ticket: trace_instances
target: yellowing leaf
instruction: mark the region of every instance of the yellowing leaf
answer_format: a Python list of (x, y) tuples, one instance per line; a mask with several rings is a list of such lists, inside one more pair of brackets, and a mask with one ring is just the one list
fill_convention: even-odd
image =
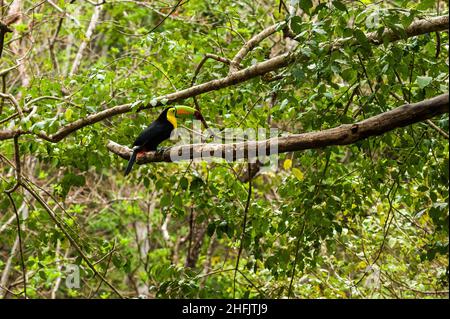
[(304, 176), (301, 170), (297, 168), (293, 168), (292, 171), (292, 172), (299, 181), (302, 181), (304, 178)]
[(215, 256), (211, 258), (211, 264), (214, 265), (215, 265), (220, 262), (220, 257), (216, 256)]
[(292, 166), (292, 160), (290, 159), (286, 159), (283, 164), (284, 171), (285, 170), (289, 170)]
[(364, 261), (360, 261), (357, 265), (357, 267), (356, 265), (357, 269), (362, 269), (366, 268), (366, 263)]
[(65, 113), (64, 115), (66, 120), (66, 121), (70, 121), (72, 117), (73, 111), (72, 109), (68, 108)]

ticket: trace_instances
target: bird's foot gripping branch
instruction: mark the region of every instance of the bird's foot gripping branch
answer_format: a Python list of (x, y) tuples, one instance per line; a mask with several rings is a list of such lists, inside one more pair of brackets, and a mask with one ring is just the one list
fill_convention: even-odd
[[(392, 130), (426, 120), (445, 113), (449, 113), (449, 93), (416, 103), (403, 105), (388, 111), (353, 124), (344, 124), (337, 127), (325, 130), (279, 137), (274, 130), (270, 132), (271, 139), (250, 140), (254, 137), (264, 136), (261, 131), (251, 135), (247, 130), (242, 136), (249, 137), (248, 141), (233, 143), (219, 143), (203, 143), (200, 139), (191, 144), (183, 139), (184, 134), (179, 132), (185, 132), (181, 129), (176, 130), (172, 136), (182, 137), (180, 144), (160, 151), (152, 151), (146, 152), (138, 159), (137, 164), (143, 164), (153, 162), (174, 162), (184, 160), (207, 160), (213, 158), (222, 158), (228, 161), (235, 161), (241, 159), (258, 160), (265, 163), (264, 156), (275, 156), (280, 153), (311, 149), (335, 145), (347, 145), (369, 137), (383, 134)], [(110, 140), (106, 147), (112, 152), (125, 159), (132, 157), (133, 150)], [(225, 130), (224, 135), (235, 142), (237, 136), (229, 130)], [(244, 133), (241, 129), (239, 133)]]

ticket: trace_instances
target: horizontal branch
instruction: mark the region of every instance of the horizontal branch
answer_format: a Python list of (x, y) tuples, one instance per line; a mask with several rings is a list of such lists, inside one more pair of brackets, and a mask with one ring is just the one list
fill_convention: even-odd
[[(429, 18), (426, 18), (414, 21), (411, 25), (406, 28), (404, 36), (407, 38), (417, 36), (423, 34), (440, 31), (448, 30), (449, 26), (449, 15), (444, 15), (446, 16), (441, 16)], [(383, 43), (383, 41), (392, 42), (397, 41), (402, 39), (402, 34), (396, 31), (390, 29), (386, 29), (380, 36), (377, 32), (373, 32), (366, 34), (366, 36), (369, 42), (375, 45), (379, 45)], [(354, 37), (339, 39), (333, 43), (332, 50), (336, 50), (345, 44), (356, 40)]]
[(88, 116), (84, 118), (79, 119), (66, 125), (62, 127), (55, 133), (51, 135), (47, 135), (43, 132), (38, 133), (34, 133), (30, 131), (22, 130), (9, 130), (11, 129), (0, 130), (0, 140), (4, 140), (13, 138), (16, 135), (34, 134), (43, 139), (54, 143), (58, 142), (75, 131), (86, 126), (93, 124), (116, 115), (128, 112), (132, 110), (132, 104), (128, 103), (111, 108)]
[[(286, 53), (233, 73), (220, 79), (213, 80), (178, 91), (155, 98), (151, 103), (139, 106), (137, 111), (165, 105), (173, 104), (177, 102), (209, 92), (222, 89), (227, 87), (241, 83), (284, 67), (294, 62), (304, 61), (309, 58), (305, 56), (298, 56), (288, 53)], [(133, 109), (133, 103), (129, 103), (110, 108), (77, 120), (62, 127), (54, 135), (47, 135), (41, 132), (37, 136), (51, 142), (58, 142), (70, 134), (82, 128), (123, 113), (131, 112)], [(448, 16), (442, 16), (433, 18), (414, 21), (406, 30), (406, 35), (409, 37), (430, 32), (447, 30), (449, 26)], [(17, 134), (34, 134), (30, 131), (18, 130), (13, 132), (0, 131), (0, 140), (11, 138)], [(374, 34), (367, 35), (372, 42), (377, 44), (382, 42), (382, 38)], [(352, 38), (341, 40), (333, 43), (332, 49), (337, 49), (337, 43), (341, 45), (355, 40)], [(392, 42), (400, 38), (392, 36)]]
[[(322, 131), (291, 135), (286, 137), (273, 138), (261, 141), (252, 141), (229, 144), (193, 144), (177, 146), (158, 152), (148, 152), (137, 161), (138, 165), (153, 162), (170, 162), (181, 160), (216, 157), (234, 161), (239, 159), (248, 158), (249, 150), (262, 150), (264, 155), (269, 154), (275, 147), (278, 153), (288, 152), (319, 148), (334, 145), (348, 145), (372, 136), (380, 135), (395, 129), (426, 120), (435, 116), (449, 112), (449, 94), (448, 93), (413, 104), (407, 104), (356, 123), (343, 125)], [(107, 149), (125, 159), (129, 159), (133, 151), (128, 147), (109, 141)]]
[[(233, 73), (223, 78), (214, 80), (172, 93), (155, 98), (154, 103), (140, 106), (137, 110), (141, 110), (158, 106), (176, 103), (182, 100), (203, 94), (212, 91), (221, 89), (244, 82), (251, 79), (279, 69), (293, 63), (306, 62), (309, 58), (300, 52), (295, 55), (288, 52), (275, 57), (242, 70)], [(438, 17), (414, 21), (405, 31), (407, 37), (411, 37), (435, 31), (443, 31), (449, 28), (449, 16), (440, 16)], [(356, 40), (353, 38), (346, 38), (333, 43), (330, 50), (336, 50), (347, 43), (352, 43)], [(383, 36), (379, 36), (375, 33), (371, 33), (367, 35), (372, 43), (377, 45), (383, 42)], [(395, 36), (395, 31), (388, 30), (383, 34), (391, 41), (396, 41), (400, 39), (399, 35)]]
[[(407, 37), (417, 36), (422, 34), (434, 32), (447, 30), (449, 26), (449, 15), (439, 16), (430, 18), (426, 18), (416, 21), (406, 28), (405, 33)], [(403, 37), (401, 34), (392, 30), (388, 29), (383, 32), (383, 34), (381, 37), (375, 32), (368, 34), (368, 40), (375, 44), (379, 44), (383, 43), (383, 39), (386, 39), (391, 42), (399, 40)]]

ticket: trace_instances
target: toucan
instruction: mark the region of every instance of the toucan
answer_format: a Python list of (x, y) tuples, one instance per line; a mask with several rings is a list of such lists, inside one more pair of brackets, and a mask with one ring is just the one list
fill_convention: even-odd
[(201, 121), (206, 128), (208, 127), (203, 117), (199, 111), (191, 107), (179, 105), (180, 106), (174, 106), (168, 107), (162, 111), (158, 118), (154, 121), (143, 131), (141, 133), (133, 143), (133, 152), (130, 158), (124, 176), (129, 174), (135, 162), (138, 155), (150, 151), (156, 151), (159, 144), (169, 138), (173, 129), (177, 128), (177, 118), (196, 119)]

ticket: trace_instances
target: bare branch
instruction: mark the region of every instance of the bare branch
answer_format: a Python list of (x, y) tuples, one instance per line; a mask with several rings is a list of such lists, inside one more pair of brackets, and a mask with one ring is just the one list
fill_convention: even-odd
[(81, 23), (74, 17), (69, 14), (57, 5), (52, 1), (51, 0), (47, 0), (48, 3), (52, 6), (58, 11), (61, 13), (62, 13), (68, 17), (79, 27), (81, 27)]
[(74, 75), (77, 71), (82, 59), (84, 51), (87, 45), (90, 41), (94, 30), (98, 22), (103, 6), (95, 6), (94, 8), (94, 12), (91, 18), (91, 20), (85, 35), (85, 39), (81, 44), (78, 51), (69, 74), (70, 76)]
[(236, 72), (239, 68), (240, 63), (246, 55), (262, 41), (277, 31), (282, 29), (286, 24), (285, 22), (281, 22), (268, 27), (253, 37), (247, 42), (245, 44), (239, 51), (232, 60), (230, 66), (229, 74)]
[(0, 233), (1, 233), (7, 229), (11, 223), (15, 220), (15, 216), (13, 214), (0, 228)]
[[(232, 62), (228, 59), (214, 54), (209, 53), (204, 56), (198, 65), (194, 73), (194, 75), (191, 81), (191, 87), (194, 86), (197, 77), (199, 73), (205, 62), (209, 59), (213, 59), (228, 65)], [(193, 96), (194, 103), (198, 111), (199, 110), (200, 112), (200, 107), (197, 100), (196, 96)]]
[[(8, 288), (8, 283), (13, 259), (14, 259), (17, 252), (17, 250), (19, 246), (19, 239), (17, 235), (16, 238), (10, 253), (10, 255), (5, 265), (0, 281), (0, 289), (4, 291), (2, 295), (0, 295), (2, 298), (6, 298), (5, 297), (9, 291)], [(1, 288), (4, 287), (6, 288)]]
[(4, 140), (14, 138), (14, 136), (24, 134), (26, 133), (22, 130), (15, 130), (5, 129), (0, 131), (0, 140)]
[[(449, 22), (449, 18), (448, 14), (443, 16), (434, 17), (430, 18), (426, 18), (413, 22), (410, 26), (406, 28), (405, 32), (407, 37), (411, 37), (427, 33), (442, 31), (448, 29)], [(375, 32), (369, 34), (367, 37), (372, 43), (377, 44), (382, 44), (384, 39), (390, 42), (396, 41), (402, 39), (401, 34), (392, 30), (388, 29), (380, 36)]]
[[(27, 50), (25, 42), (20, 43), (18, 42), (11, 43), (11, 40), (9, 41), (12, 53), (17, 56), (22, 56), (22, 58), (17, 59), (17, 62), (24, 60), (24, 62), (19, 64), (18, 69), (20, 77), (21, 85), (24, 87), (28, 87), (30, 83), (30, 77), (27, 72), (26, 65), (26, 58), (28, 50)], [(12, 21), (17, 22), (22, 20), (26, 17), (23, 13), (23, 1), (19, 0), (15, 0), (17, 1), (12, 1), (11, 5), (9, 9), (9, 14), (12, 18)], [(17, 30), (13, 30), (13, 36), (17, 36), (22, 37)]]
[[(22, 271), (23, 283), (23, 289), (24, 297), (27, 298), (27, 287), (26, 274), (26, 270), (23, 253), (23, 249), (21, 231), (20, 217), (17, 208), (10, 192), (5, 192), (7, 195), (13, 208), (16, 218), (17, 227), (17, 231), (18, 235), (17, 234), (20, 257)], [(19, 182), (16, 184), (19, 185)], [(20, 172), (19, 175), (20, 177)]]
[[(414, 21), (410, 26), (405, 29), (405, 34), (407, 38), (412, 37), (423, 34), (440, 31), (444, 31), (448, 29), (449, 25), (449, 19), (448, 15), (444, 16), (441, 16), (429, 18), (426, 18)], [(382, 44), (384, 40), (388, 42), (393, 42), (402, 39), (402, 35), (395, 31), (390, 29), (386, 29), (381, 36), (377, 32), (373, 32), (366, 35), (368, 41), (373, 44), (378, 45)], [(335, 50), (343, 45), (348, 42), (357, 41), (352, 37), (349, 38), (339, 39), (332, 44), (331, 50)]]
[(180, 5), (182, 1), (183, 0), (179, 0), (177, 3), (165, 17), (156, 25), (148, 32), (145, 34), (149, 34), (156, 30), (165, 20), (175, 12)]
[(14, 96), (8, 93), (1, 93), (0, 91), (0, 97), (8, 99), (14, 106), (16, 110), (17, 111), (20, 118), (23, 118), (23, 113), (21, 108), (18, 102)]
[(13, 66), (0, 71), (0, 76), (3, 76), (7, 74), (11, 71), (15, 69), (20, 66), (20, 63), (17, 64)]
[(443, 130), (433, 122), (430, 120), (426, 120), (426, 123), (431, 127), (436, 130), (439, 134), (448, 140), (449, 139), (449, 135)]
[[(7, 190), (5, 190), (5, 193), (9, 195), (10, 194), (14, 192), (21, 184), (22, 179), (21, 168), (20, 158), (19, 145), (18, 141), (19, 135), (15, 135), (14, 138), (15, 159), (16, 182), (14, 186), (11, 188)], [(12, 202), (12, 197), (11, 200)], [(20, 238), (20, 233), (19, 236)]]
[(209, 59), (213, 59), (219, 62), (221, 62), (228, 65), (232, 62), (228, 59), (214, 54), (208, 53), (207, 52), (198, 65), (194, 73), (193, 79), (191, 81), (191, 86), (193, 86), (197, 77), (197, 76), (205, 62)]
[[(236, 278), (237, 273), (239, 269), (239, 265), (240, 259), (242, 252), (244, 243), (246, 226), (249, 207), (250, 201), (251, 201), (252, 191), (252, 179), (249, 179), (248, 184), (248, 193), (247, 198), (242, 225), (242, 231), (241, 235), (239, 248), (237, 257), (236, 262), (234, 275), (233, 282), (233, 298), (235, 298)], [(250, 169), (250, 163), (248, 163), (248, 171), (252, 170)]]

